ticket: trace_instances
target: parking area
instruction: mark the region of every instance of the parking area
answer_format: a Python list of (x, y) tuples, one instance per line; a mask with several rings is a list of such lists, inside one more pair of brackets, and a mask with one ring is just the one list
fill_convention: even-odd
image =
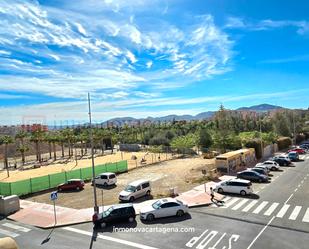
[[(179, 192), (185, 192), (199, 185), (205, 181), (202, 174), (202, 170), (205, 169), (209, 172), (214, 166), (214, 159), (205, 159), (198, 157), (192, 158), (176, 159), (158, 163), (150, 166), (134, 169), (128, 172), (117, 175), (117, 185), (104, 188), (105, 187), (97, 187), (98, 205), (108, 205), (118, 203), (118, 195), (125, 187), (129, 183), (139, 179), (151, 180), (152, 194), (149, 198), (158, 198), (168, 196), (171, 188), (177, 187)], [(93, 206), (93, 188), (90, 183), (86, 183), (84, 190), (80, 191), (74, 191), (60, 192), (56, 205), (61, 206), (79, 209), (84, 208), (88, 208)], [(51, 204), (50, 195), (51, 191), (45, 191), (26, 198), (27, 200)], [(142, 201), (146, 199), (141, 198), (136, 201)]]

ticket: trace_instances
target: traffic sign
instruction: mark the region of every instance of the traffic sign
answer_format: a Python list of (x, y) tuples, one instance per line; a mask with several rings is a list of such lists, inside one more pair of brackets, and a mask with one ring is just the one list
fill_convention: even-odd
[(51, 193), (50, 198), (52, 200), (56, 200), (58, 198), (57, 191), (55, 191)]

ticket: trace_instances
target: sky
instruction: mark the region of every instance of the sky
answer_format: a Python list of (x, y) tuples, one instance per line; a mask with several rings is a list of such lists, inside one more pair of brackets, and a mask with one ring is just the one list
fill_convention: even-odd
[(309, 108), (309, 2), (305, 0), (284, 1), (280, 0), (153, 0), (149, 1), (143, 0), (76, 0), (72, 1), (48, 0), (0, 0), (0, 125), (10, 125), (35, 122), (50, 124), (75, 124), (87, 122), (88, 118), (87, 96), (90, 92), (93, 121), (100, 122), (117, 117), (145, 118), (149, 116), (156, 117), (172, 114), (197, 114), (201, 112), (217, 110), (221, 104), (230, 109), (265, 103), (291, 108)]

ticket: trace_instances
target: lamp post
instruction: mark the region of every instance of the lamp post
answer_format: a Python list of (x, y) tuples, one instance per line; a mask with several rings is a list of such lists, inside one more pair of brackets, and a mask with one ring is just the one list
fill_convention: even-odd
[(261, 121), (260, 114), (259, 116), (259, 132), (260, 138), (261, 152), (261, 158), (263, 158), (263, 149), (262, 136)]
[(94, 212), (97, 214), (99, 212), (97, 203), (97, 199), (96, 186), (94, 182), (95, 176), (94, 159), (93, 139), (92, 125), (91, 114), (90, 98), (90, 95), (88, 92), (88, 98), (89, 116), (90, 134), (91, 151), (92, 165), (92, 179), (93, 183), (94, 199)]

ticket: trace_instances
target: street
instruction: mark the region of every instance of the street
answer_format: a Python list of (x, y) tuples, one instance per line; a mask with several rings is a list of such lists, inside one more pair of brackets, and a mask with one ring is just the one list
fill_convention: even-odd
[[(138, 216), (134, 224), (118, 224), (93, 232), (93, 227), (91, 223), (87, 223), (74, 226), (58, 228), (54, 230), (44, 230), (3, 219), (0, 223), (0, 237), (9, 236), (14, 237), (21, 248), (109, 248), (113, 249), (120, 248), (187, 248), (202, 249), (206, 248), (219, 249), (235, 248), (239, 249), (278, 248), (283, 249), (308, 248), (309, 238), (309, 155), (304, 155), (304, 161), (296, 162), (294, 167), (281, 167), (280, 171), (274, 172), (270, 183), (253, 184), (254, 195), (247, 197), (236, 195), (226, 195), (224, 206), (213, 204), (207, 207), (192, 208), (189, 215), (179, 218), (174, 217), (156, 220), (150, 223), (140, 221)], [(115, 228), (125, 229), (129, 231), (115, 231)], [(44, 242), (50, 233), (50, 240)]]

